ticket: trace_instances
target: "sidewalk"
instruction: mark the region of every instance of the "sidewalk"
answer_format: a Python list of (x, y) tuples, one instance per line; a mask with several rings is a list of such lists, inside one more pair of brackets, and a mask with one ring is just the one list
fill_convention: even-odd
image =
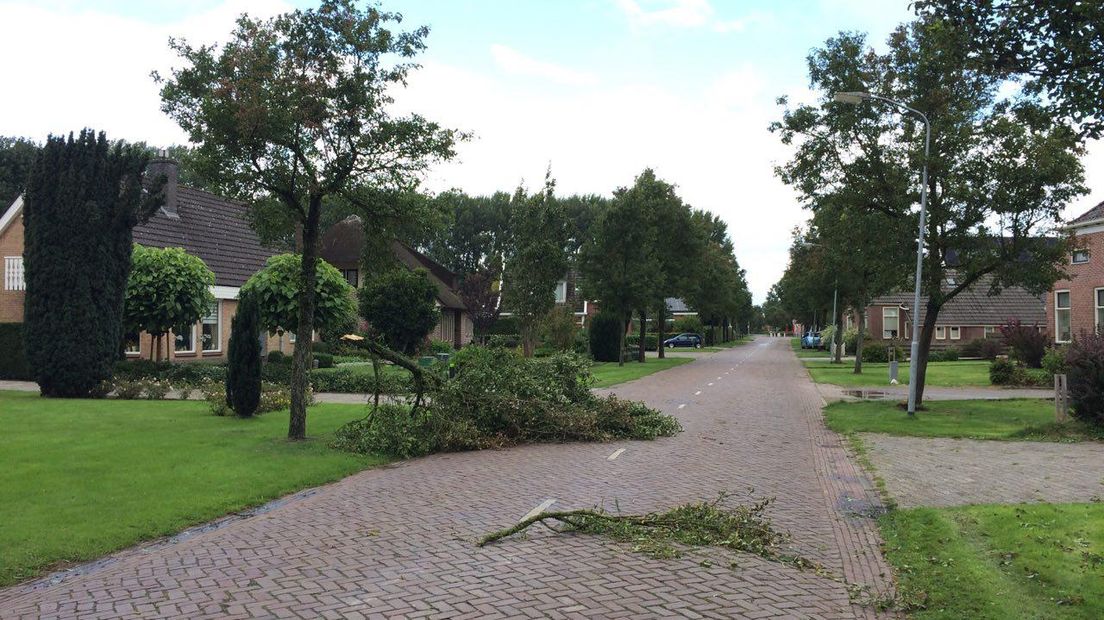
[[(1054, 399), (1053, 389), (982, 387), (935, 387), (929, 386), (924, 388), (924, 400), (997, 400), (1026, 398), (1031, 399)], [(865, 400), (896, 399), (908, 399), (908, 385), (885, 386), (849, 387), (830, 384), (819, 383), (815, 385), (826, 402)]]

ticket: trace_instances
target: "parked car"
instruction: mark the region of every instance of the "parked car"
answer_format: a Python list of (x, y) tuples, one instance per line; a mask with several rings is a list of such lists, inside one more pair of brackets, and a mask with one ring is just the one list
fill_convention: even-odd
[(704, 341), (700, 335), (691, 333), (681, 333), (664, 341), (665, 347), (684, 347), (701, 348)]
[(805, 333), (801, 340), (801, 347), (804, 349), (820, 349), (822, 344), (821, 333), (819, 332), (815, 332), (811, 331)]

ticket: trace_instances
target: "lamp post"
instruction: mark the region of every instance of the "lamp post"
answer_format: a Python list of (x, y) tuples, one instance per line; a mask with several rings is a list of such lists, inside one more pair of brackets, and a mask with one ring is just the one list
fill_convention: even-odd
[(930, 154), (930, 145), (931, 129), (929, 120), (925, 114), (898, 101), (865, 92), (840, 92), (833, 95), (833, 100), (837, 102), (858, 105), (868, 100), (872, 100), (891, 105), (917, 116), (924, 122), (925, 130), (924, 157), (922, 175), (921, 198), (915, 277), (913, 331), (910, 349), (910, 375), (908, 405), (908, 416), (914, 416), (916, 411), (917, 381), (919, 341), (920, 328), (919, 321), (919, 312), (921, 293), (922, 264), (926, 219), (927, 190), (928, 182), (928, 161)]

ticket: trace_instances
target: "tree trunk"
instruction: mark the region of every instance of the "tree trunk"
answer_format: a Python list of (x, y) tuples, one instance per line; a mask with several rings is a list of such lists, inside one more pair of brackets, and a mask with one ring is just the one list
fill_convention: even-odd
[(619, 366), (624, 366), (625, 348), (625, 336), (631, 320), (631, 313), (629, 313), (629, 317), (623, 319), (619, 335), (619, 349), (618, 360)]
[(533, 357), (535, 349), (535, 334), (537, 330), (536, 326), (530, 325), (528, 321), (524, 321), (520, 329), (522, 342), (523, 356), (527, 358)]
[(321, 195), (311, 194), (309, 201), (307, 216), (302, 228), (302, 248), (301, 283), (299, 302), (299, 317), (293, 356), (293, 362), (291, 380), (291, 401), (288, 438), (292, 440), (302, 440), (306, 438), (306, 395), (309, 384), (309, 373), (311, 362), (314, 311), (316, 302), (315, 291), (317, 276), (318, 245), (321, 204)]
[(853, 374), (862, 374), (862, 355), (864, 340), (864, 336), (866, 324), (866, 315), (865, 306), (857, 311), (858, 315), (855, 354), (855, 361)]
[(657, 354), (659, 359), (665, 359), (665, 354), (664, 339), (666, 334), (665, 330), (666, 312), (666, 303), (664, 300), (657, 311), (656, 321), (658, 321), (657, 340)]
[(843, 322), (842, 312), (837, 312), (836, 323), (833, 325), (835, 334), (832, 342), (829, 346), (833, 348), (832, 354), (833, 356), (833, 363), (840, 364), (842, 363), (841, 355), (842, 333), (841, 326)]
[(646, 328), (647, 312), (644, 310), (639, 311), (640, 321), (640, 325), (639, 332), (640, 338), (638, 356), (638, 362), (643, 363), (645, 362), (646, 352), (646, 347), (645, 343), (646, 337)]
[(926, 378), (926, 369), (929, 357), (932, 338), (941, 307), (935, 304), (929, 300), (923, 325), (921, 331), (919, 345), (917, 369), (917, 378), (910, 377), (910, 381), (916, 380), (916, 405), (918, 409), (922, 404)]

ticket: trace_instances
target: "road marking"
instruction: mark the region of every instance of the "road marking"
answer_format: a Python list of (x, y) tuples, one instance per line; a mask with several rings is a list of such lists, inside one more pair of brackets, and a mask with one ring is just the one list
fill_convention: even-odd
[(678, 407), (680, 410), (686, 407), (686, 406), (685, 402), (684, 404), (680, 404)]
[(711, 382), (706, 385), (708, 386), (712, 386), (715, 384)]
[(719, 376), (715, 379), (717, 380), (721, 380), (723, 378)]
[(546, 500), (527, 513), (520, 521), (524, 521), (542, 513), (557, 501), (554, 499), (546, 499)]
[(694, 395), (696, 396), (701, 394), (702, 393), (699, 389), (699, 391), (696, 391)]
[(627, 450), (624, 448), (620, 448), (611, 454), (607, 459), (608, 461), (612, 461), (618, 458), (618, 457)]

